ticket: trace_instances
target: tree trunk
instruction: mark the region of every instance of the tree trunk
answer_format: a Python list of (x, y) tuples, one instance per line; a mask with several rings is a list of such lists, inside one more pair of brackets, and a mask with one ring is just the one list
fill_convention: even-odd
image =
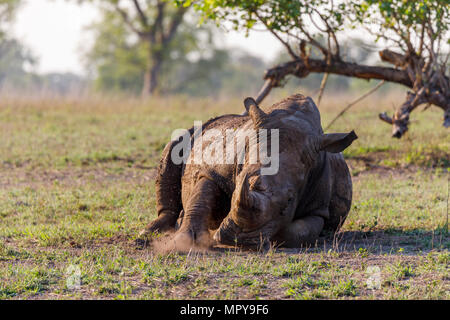
[(142, 92), (142, 97), (148, 97), (156, 93), (159, 83), (159, 79), (162, 63), (162, 56), (159, 52), (153, 53), (150, 50), (149, 57), (149, 62), (144, 76), (144, 80)]

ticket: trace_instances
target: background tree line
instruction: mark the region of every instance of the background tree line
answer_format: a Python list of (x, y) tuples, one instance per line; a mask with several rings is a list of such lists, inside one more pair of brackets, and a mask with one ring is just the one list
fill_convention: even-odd
[[(185, 94), (195, 96), (207, 96), (225, 94), (236, 94), (247, 95), (256, 93), (263, 82), (262, 76), (267, 68), (287, 57), (283, 50), (274, 61), (266, 61), (240, 48), (224, 48), (218, 44), (223, 42), (223, 33), (212, 23), (199, 23), (200, 15), (189, 6), (177, 7), (172, 1), (156, 0), (82, 0), (77, 2), (89, 2), (97, 7), (100, 13), (99, 20), (91, 24), (87, 29), (94, 37), (93, 45), (86, 49), (81, 58), (88, 75), (82, 76), (70, 73), (39, 74), (33, 71), (39, 60), (17, 39), (10, 37), (10, 30), (15, 15), (20, 8), (22, 0), (0, 0), (0, 87), (6, 90), (41, 90), (63, 94), (81, 90), (92, 90), (106, 92), (123, 92), (138, 95), (163, 94)], [(328, 90), (345, 90), (363, 85), (342, 77), (330, 78)], [(287, 84), (288, 88), (294, 90), (299, 86), (314, 90), (320, 86), (321, 76), (313, 76), (304, 81), (292, 81)], [(353, 48), (349, 51), (354, 59), (361, 60), (370, 59), (372, 52), (359, 48)]]

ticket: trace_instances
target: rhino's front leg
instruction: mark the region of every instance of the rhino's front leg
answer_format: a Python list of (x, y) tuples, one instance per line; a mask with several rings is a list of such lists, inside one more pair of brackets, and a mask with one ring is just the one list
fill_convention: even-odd
[(174, 242), (177, 247), (189, 247), (194, 245), (209, 247), (212, 243), (208, 227), (213, 216), (213, 211), (216, 205), (217, 200), (221, 192), (215, 182), (205, 177), (201, 177), (195, 185), (193, 190), (190, 194), (187, 204), (184, 209), (184, 215), (180, 227), (177, 231), (174, 238)]
[(297, 248), (302, 246), (314, 243), (318, 238), (324, 226), (324, 219), (319, 216), (308, 216), (293, 221), (279, 231), (275, 237), (271, 240), (285, 247), (293, 248)]

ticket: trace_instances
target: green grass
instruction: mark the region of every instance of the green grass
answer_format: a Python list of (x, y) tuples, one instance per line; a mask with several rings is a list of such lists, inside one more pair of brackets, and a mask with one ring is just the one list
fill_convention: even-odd
[[(377, 120), (377, 113), (391, 104), (391, 96), (363, 103), (337, 121), (330, 132), (356, 131), (360, 138), (344, 153), (352, 173), (354, 188), (352, 210), (341, 232), (334, 237), (321, 237), (315, 247), (299, 250), (273, 249), (266, 253), (219, 250), (202, 253), (160, 255), (148, 249), (140, 250), (133, 245), (135, 238), (144, 225), (155, 217), (154, 177), (161, 152), (174, 129), (190, 127), (196, 119), (206, 120), (219, 114), (243, 112), (241, 100), (188, 99), (177, 97), (144, 101), (123, 98), (37, 99), (4, 97), (0, 107), (0, 299), (200, 299), (233, 298), (268, 299), (449, 299), (449, 239), (447, 221), (447, 199), (450, 143), (447, 130), (441, 127), (442, 113), (437, 109), (413, 112), (411, 129), (402, 140), (390, 138), (390, 127)], [(323, 124), (327, 123), (350, 98), (326, 99), (321, 107)], [(80, 268), (81, 287), (72, 290), (67, 283), (70, 266)], [(367, 284), (368, 270), (374, 267), (379, 269), (380, 287), (371, 290)]]

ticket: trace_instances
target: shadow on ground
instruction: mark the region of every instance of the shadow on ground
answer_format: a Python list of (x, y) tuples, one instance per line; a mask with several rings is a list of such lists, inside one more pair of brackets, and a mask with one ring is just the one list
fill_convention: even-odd
[[(419, 229), (415, 229), (406, 231), (399, 229), (393, 229), (370, 231), (366, 232), (362, 231), (343, 231), (335, 234), (325, 235), (319, 238), (314, 245), (305, 246), (300, 248), (286, 248), (274, 245), (269, 248), (247, 248), (224, 246), (215, 246), (207, 252), (225, 253), (226, 252), (258, 252), (265, 253), (271, 250), (275, 252), (281, 252), (295, 254), (308, 252), (313, 253), (333, 251), (341, 253), (364, 252), (368, 252), (376, 254), (391, 254), (400, 253), (408, 255), (413, 255), (420, 254), (434, 250), (448, 250), (450, 247), (450, 236), (443, 228), (432, 232)], [(135, 249), (152, 251), (152, 247), (150, 242), (142, 243), (140, 241)], [(205, 251), (204, 249), (200, 250), (193, 249), (192, 251)], [(188, 254), (190, 251), (184, 252)]]

